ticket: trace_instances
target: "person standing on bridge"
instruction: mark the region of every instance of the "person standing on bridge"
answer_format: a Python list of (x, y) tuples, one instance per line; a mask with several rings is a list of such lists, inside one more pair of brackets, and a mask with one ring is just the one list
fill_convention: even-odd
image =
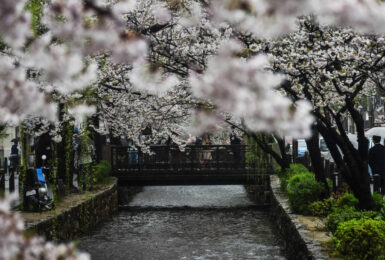
[(235, 127), (233, 125), (232, 127), (232, 131), (230, 135), (230, 139), (231, 151), (232, 149), (234, 163), (237, 165), (240, 161), (241, 157), (241, 146), (240, 148), (241, 143), (241, 139), (236, 135), (235, 131)]
[(212, 156), (211, 151), (209, 147), (206, 147), (212, 144), (209, 134), (208, 135), (207, 133), (203, 135), (202, 142), (203, 149), (202, 154), (202, 158), (201, 165), (202, 163), (207, 167), (209, 167), (210, 163), (212, 160)]

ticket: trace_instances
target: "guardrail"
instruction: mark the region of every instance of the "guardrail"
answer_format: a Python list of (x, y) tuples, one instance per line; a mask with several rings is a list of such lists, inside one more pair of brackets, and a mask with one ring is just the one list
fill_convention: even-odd
[(195, 145), (187, 146), (181, 151), (177, 146), (157, 145), (152, 145), (146, 153), (137, 148), (118, 146), (111, 146), (111, 163), (113, 172), (120, 172), (124, 171), (132, 173), (134, 172), (153, 171), (163, 172), (164, 171), (174, 171), (179, 172), (183, 171), (196, 172), (209, 169), (209, 170), (218, 171), (229, 169), (239, 169), (247, 167), (245, 157), (247, 149), (247, 145)]

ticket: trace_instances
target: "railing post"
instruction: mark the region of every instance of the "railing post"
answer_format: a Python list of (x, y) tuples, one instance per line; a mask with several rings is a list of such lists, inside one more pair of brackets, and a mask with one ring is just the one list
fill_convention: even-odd
[(219, 168), (219, 146), (216, 146), (216, 170), (220, 169)]
[(373, 176), (370, 176), (370, 191), (372, 195), (374, 192), (374, 181)]
[(141, 147), (138, 147), (138, 171), (140, 174), (142, 166), (142, 161), (143, 155), (141, 149)]
[(0, 190), (6, 191), (5, 190), (5, 169), (4, 164), (0, 172)]
[(324, 170), (326, 178), (330, 178), (330, 172), (331, 174), (330, 170), (330, 165), (331, 167), (330, 162), (329, 160), (324, 160)]
[(333, 183), (333, 191), (336, 192), (338, 188), (340, 183), (339, 182), (339, 176), (338, 172), (333, 172), (333, 179), (332, 177)]
[(381, 182), (381, 178), (380, 175), (376, 174), (374, 174), (373, 177), (373, 192), (377, 192), (380, 193)]

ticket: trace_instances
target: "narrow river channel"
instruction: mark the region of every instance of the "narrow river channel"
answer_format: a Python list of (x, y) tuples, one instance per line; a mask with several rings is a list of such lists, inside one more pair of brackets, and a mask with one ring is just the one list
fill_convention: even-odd
[(161, 260), (182, 259), (232, 259), (236, 260), (247, 259), (285, 259), (279, 239), (274, 233), (266, 211), (255, 209), (242, 186), (170, 186), (166, 187), (145, 187), (143, 192), (136, 195), (131, 203), (101, 227), (82, 239), (80, 246), (82, 250), (89, 252), (94, 260), (120, 260), (142, 259), (146, 260), (157, 259)]

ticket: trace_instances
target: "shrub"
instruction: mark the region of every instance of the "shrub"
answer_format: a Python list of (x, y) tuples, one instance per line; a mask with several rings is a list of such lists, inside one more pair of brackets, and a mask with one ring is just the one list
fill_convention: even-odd
[(378, 211), (382, 211), (382, 210), (384, 207), (384, 201), (382, 195), (378, 193), (373, 193), (372, 196), (374, 203), (374, 210)]
[(353, 194), (349, 193), (345, 193), (343, 196), (338, 199), (336, 206), (340, 208), (348, 207), (352, 207), (357, 208), (357, 206), (359, 202), (358, 200)]
[(98, 183), (102, 182), (108, 177), (111, 171), (111, 167), (108, 161), (102, 160), (97, 164), (93, 166), (93, 183)]
[(321, 201), (318, 201), (314, 202), (309, 205), (309, 211), (311, 215), (321, 217), (325, 217), (333, 212), (334, 200), (333, 198), (329, 198)]
[(302, 164), (290, 164), (290, 169), (288, 170), (291, 174), (292, 175), (298, 173), (309, 172), (309, 170)]
[(309, 214), (309, 208), (308, 208), (311, 203), (316, 201), (320, 199), (321, 195), (324, 191), (323, 184), (316, 181), (314, 174), (307, 172), (303, 172), (305, 173), (296, 174), (291, 177), (288, 181), (287, 190), (287, 194), (289, 199), (289, 203), (293, 211), (300, 214)]
[(309, 172), (307, 168), (302, 164), (290, 164), (290, 168), (283, 171), (281, 167), (278, 167), (275, 171), (280, 179), (280, 187), (282, 191), (286, 191), (288, 181), (293, 175), (303, 173), (307, 173)]
[(335, 253), (342, 256), (346, 259), (361, 259), (363, 260), (384, 259), (385, 247), (385, 221), (381, 220), (362, 218), (360, 219), (354, 219), (339, 224), (333, 239), (335, 246)]
[(334, 208), (332, 213), (328, 215), (327, 220), (326, 226), (327, 230), (328, 230), (334, 234), (336, 231), (339, 224), (354, 219), (367, 218), (375, 218), (379, 216), (380, 215), (376, 212), (372, 211), (358, 211), (356, 208), (352, 207), (336, 207), (338, 208)]

